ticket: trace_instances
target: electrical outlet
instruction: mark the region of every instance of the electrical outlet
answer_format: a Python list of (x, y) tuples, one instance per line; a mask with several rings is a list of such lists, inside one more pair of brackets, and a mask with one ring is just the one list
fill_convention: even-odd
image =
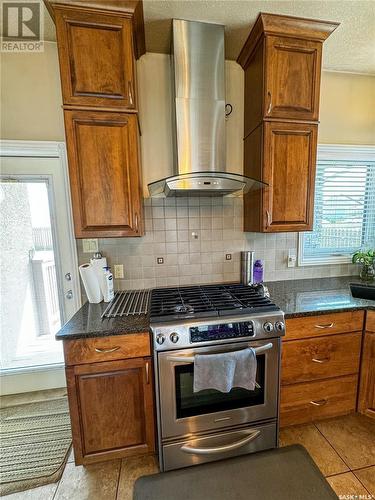
[(232, 255), (233, 254), (229, 253), (228, 254), (227, 253), (225, 257), (227, 261), (232, 260)]
[(93, 253), (98, 252), (98, 239), (84, 239), (82, 240), (83, 248), (83, 253)]
[(157, 264), (164, 264), (164, 258), (162, 257), (158, 257), (157, 260)]
[(114, 267), (114, 278), (119, 279), (125, 278), (124, 277), (124, 268), (122, 264), (115, 264)]
[(296, 265), (297, 256), (296, 255), (296, 249), (289, 249), (288, 253), (287, 266), (290, 267), (295, 267)]

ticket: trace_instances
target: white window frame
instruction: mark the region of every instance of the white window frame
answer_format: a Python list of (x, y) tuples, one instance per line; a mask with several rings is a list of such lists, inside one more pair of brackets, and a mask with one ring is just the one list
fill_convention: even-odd
[[(319, 144), (317, 152), (317, 162), (327, 160), (357, 160), (370, 161), (375, 162), (375, 146), (365, 145), (329, 145)], [(346, 264), (351, 263), (351, 256), (332, 256), (321, 258), (305, 258), (303, 255), (303, 244), (304, 232), (300, 232), (298, 235), (298, 266), (330, 265), (339, 264)]]

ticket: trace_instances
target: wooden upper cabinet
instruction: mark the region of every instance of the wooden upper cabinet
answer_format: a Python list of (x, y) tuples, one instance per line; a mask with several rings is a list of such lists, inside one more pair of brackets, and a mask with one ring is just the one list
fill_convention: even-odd
[(264, 231), (303, 231), (312, 229), (313, 221), (313, 210), (316, 161), (317, 133), (317, 125), (308, 125), (302, 124), (269, 122), (264, 124), (264, 181), (271, 187), (264, 189)]
[(95, 13), (62, 7), (55, 7), (55, 17), (59, 54), (62, 89), (64, 105), (114, 108), (124, 110), (136, 110), (137, 106), (136, 97), (136, 87), (134, 63), (135, 59), (133, 44), (133, 27), (132, 20), (128, 18), (100, 13)]
[(318, 123), (322, 49), (323, 42), (339, 24), (330, 22), (260, 13), (237, 60), (245, 71), (244, 122), (244, 174), (266, 183), (269, 187), (247, 193), (244, 197), (244, 231), (270, 232), (313, 230), (314, 189)]
[(322, 43), (305, 40), (297, 40), (284, 37), (268, 36), (266, 40), (266, 84), (263, 109), (265, 117), (311, 120), (316, 121), (319, 115), (319, 103)]
[(106, 237), (139, 236), (143, 235), (141, 193), (141, 185), (138, 144), (138, 127), (136, 114), (116, 113), (93, 111), (69, 111), (64, 112), (70, 178), (75, 234), (77, 238)]
[(244, 171), (245, 175), (261, 180), (268, 184), (266, 188), (244, 195), (244, 231), (271, 232), (302, 231), (311, 230), (313, 223), (313, 212), (317, 138), (317, 125), (298, 123), (265, 122), (252, 132), (245, 140), (245, 160)]

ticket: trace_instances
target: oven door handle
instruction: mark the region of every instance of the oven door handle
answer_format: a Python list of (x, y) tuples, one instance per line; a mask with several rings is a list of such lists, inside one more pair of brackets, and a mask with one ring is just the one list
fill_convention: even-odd
[[(168, 356), (167, 359), (168, 361), (177, 362), (190, 363), (194, 363), (195, 357), (193, 356), (190, 357), (186, 356), (175, 356), (171, 355), (173, 356)], [(273, 344), (272, 343), (268, 343), (263, 346), (255, 348), (254, 347), (255, 354), (259, 354), (272, 348)], [(217, 354), (221, 354), (219, 353), (214, 353)]]
[(257, 430), (252, 432), (247, 436), (236, 442), (226, 445), (210, 448), (197, 448), (185, 445), (180, 448), (183, 452), (190, 454), (203, 455), (211, 455), (230, 451), (235, 450), (244, 446), (249, 443), (255, 439), (260, 435), (260, 431)]

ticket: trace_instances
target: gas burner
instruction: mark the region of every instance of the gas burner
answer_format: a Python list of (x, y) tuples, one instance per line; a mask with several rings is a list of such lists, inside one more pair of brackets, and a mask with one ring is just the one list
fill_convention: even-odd
[(179, 304), (174, 307), (174, 312), (180, 314), (189, 314), (194, 313), (194, 308), (190, 305)]

